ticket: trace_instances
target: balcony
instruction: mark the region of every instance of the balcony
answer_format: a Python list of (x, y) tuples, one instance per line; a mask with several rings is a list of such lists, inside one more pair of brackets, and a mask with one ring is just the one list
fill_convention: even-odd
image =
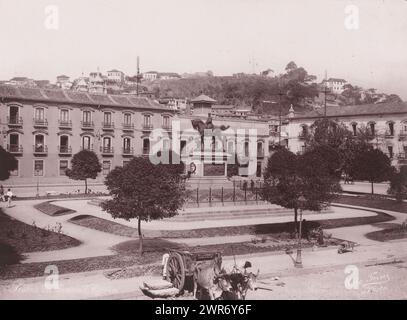
[(263, 150), (258, 150), (257, 153), (257, 158), (264, 158), (264, 154)]
[(102, 129), (105, 130), (114, 130), (114, 122), (102, 122)]
[(92, 151), (93, 152), (94, 151), (93, 144), (92, 145), (85, 147), (86, 146), (81, 146), (81, 151), (84, 150)]
[(11, 117), (7, 117), (7, 122), (9, 126), (16, 127), (21, 127), (23, 126), (23, 122), (22, 117), (12, 116)]
[(392, 153), (385, 152), (386, 156), (390, 159), (392, 159), (396, 156), (394, 155), (396, 154)]
[(94, 128), (94, 123), (91, 121), (81, 121), (81, 128), (84, 130), (93, 130)]
[(100, 151), (102, 155), (107, 156), (113, 156), (114, 152), (114, 151), (113, 147), (100, 147)]
[(148, 156), (150, 152), (150, 149), (148, 148), (143, 148), (143, 152), (142, 150), (143, 153), (141, 153), (145, 156)]
[(162, 129), (167, 131), (171, 131), (172, 127), (171, 124), (163, 124), (162, 127)]
[(72, 129), (72, 121), (70, 120), (59, 120), (59, 128), (64, 129)]
[(47, 146), (39, 145), (34, 145), (33, 148), (33, 153), (36, 155), (46, 155), (48, 154), (48, 150)]
[(122, 125), (123, 131), (134, 131), (134, 124), (128, 123), (123, 123)]
[(397, 157), (399, 162), (407, 163), (407, 153), (399, 153)]
[(9, 153), (16, 154), (22, 154), (23, 152), (23, 147), (18, 145), (7, 145), (7, 150)]
[(386, 130), (385, 134), (385, 138), (393, 138), (394, 136), (394, 131)]
[(58, 146), (58, 151), (60, 155), (71, 155), (72, 153), (72, 148), (69, 146)]
[(401, 130), (399, 134), (399, 137), (402, 138), (407, 138), (407, 130)]
[(133, 154), (133, 148), (123, 148), (122, 153), (123, 156), (133, 156), (134, 152)]
[(149, 131), (153, 130), (153, 125), (151, 124), (145, 123), (142, 125), (142, 129), (145, 131)]
[(33, 126), (36, 128), (46, 128), (48, 127), (48, 123), (47, 119), (41, 118), (43, 119), (39, 118), (34, 118), (33, 121)]

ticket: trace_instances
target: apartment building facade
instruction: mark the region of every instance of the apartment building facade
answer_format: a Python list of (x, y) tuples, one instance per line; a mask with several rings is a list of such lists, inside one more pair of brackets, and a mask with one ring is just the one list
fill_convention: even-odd
[(100, 95), (83, 92), (4, 86), (0, 86), (0, 120), (1, 136), (0, 143), (2, 147), (15, 155), (18, 160), (18, 169), (13, 173), (9, 181), (5, 181), (6, 185), (14, 185), (20, 183), (32, 184), (36, 177), (41, 177), (42, 183), (60, 183), (69, 182), (64, 171), (71, 166), (72, 156), (81, 150), (86, 149), (94, 151), (98, 156), (103, 168), (98, 178), (100, 182), (114, 167), (124, 165), (133, 155), (148, 155), (150, 151), (150, 145), (149, 134), (153, 129), (158, 128), (170, 129), (174, 112), (151, 100), (141, 97), (117, 95)]
[[(360, 128), (365, 128), (369, 133), (371, 137), (370, 143), (381, 150), (389, 156), (393, 165), (397, 167), (407, 164), (407, 102), (400, 102), (398, 103), (385, 103), (351, 106), (331, 107), (327, 108), (327, 118), (344, 123), (355, 136)], [(288, 145), (290, 150), (294, 152), (301, 152), (306, 148), (305, 141), (305, 136), (310, 127), (316, 120), (324, 117), (324, 110), (322, 109), (302, 114), (296, 114), (292, 111), (289, 116), (288, 135)]]

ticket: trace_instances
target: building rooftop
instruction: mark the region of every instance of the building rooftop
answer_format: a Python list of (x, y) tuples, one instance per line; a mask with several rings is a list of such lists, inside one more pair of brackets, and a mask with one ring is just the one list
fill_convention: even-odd
[(323, 82), (345, 82), (343, 83), (347, 82), (346, 80), (338, 78), (330, 78), (327, 80), (323, 80)]
[[(327, 107), (327, 117), (343, 117), (363, 115), (375, 115), (392, 114), (407, 113), (407, 102), (391, 102), (389, 103), (367, 104), (363, 105), (345, 106), (337, 106)], [(303, 119), (306, 118), (318, 118), (324, 115), (324, 108), (319, 109), (295, 115), (294, 119), (297, 118)]]
[(192, 99), (191, 102), (194, 103), (200, 102), (209, 103), (214, 103), (217, 101), (213, 99), (206, 95), (202, 94), (197, 97)]
[(233, 105), (214, 105), (213, 104), (212, 109), (233, 109), (236, 107)]
[(70, 90), (31, 88), (18, 86), (4, 85), (0, 85), (0, 99), (6, 99), (9, 101), (18, 100), (33, 101), (43, 103), (48, 103), (53, 102), (65, 104), (74, 104), (115, 107), (148, 109), (169, 110), (169, 109), (152, 100), (147, 98), (128, 95), (123, 95), (95, 94)]

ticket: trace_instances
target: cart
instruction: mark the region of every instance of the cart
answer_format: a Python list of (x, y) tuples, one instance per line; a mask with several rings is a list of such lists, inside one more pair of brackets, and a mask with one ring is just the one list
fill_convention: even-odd
[(166, 270), (166, 276), (167, 280), (171, 282), (175, 288), (179, 289), (180, 293), (184, 288), (186, 283), (186, 279), (192, 279), (193, 274), (196, 266), (202, 263), (206, 263), (211, 262), (217, 264), (220, 269), (222, 262), (221, 252), (198, 252), (192, 253), (188, 251), (176, 250), (169, 250), (169, 256), (167, 261)]

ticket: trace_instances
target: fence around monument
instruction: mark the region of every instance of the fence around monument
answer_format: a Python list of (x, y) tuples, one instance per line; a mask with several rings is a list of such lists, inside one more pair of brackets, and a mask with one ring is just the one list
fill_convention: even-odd
[(264, 204), (261, 194), (263, 189), (259, 186), (252, 187), (241, 184), (237, 184), (232, 188), (216, 188), (202, 189), (196, 188), (187, 190), (187, 198), (185, 207), (191, 207), (189, 208), (198, 207), (225, 206), (230, 205), (260, 204)]

